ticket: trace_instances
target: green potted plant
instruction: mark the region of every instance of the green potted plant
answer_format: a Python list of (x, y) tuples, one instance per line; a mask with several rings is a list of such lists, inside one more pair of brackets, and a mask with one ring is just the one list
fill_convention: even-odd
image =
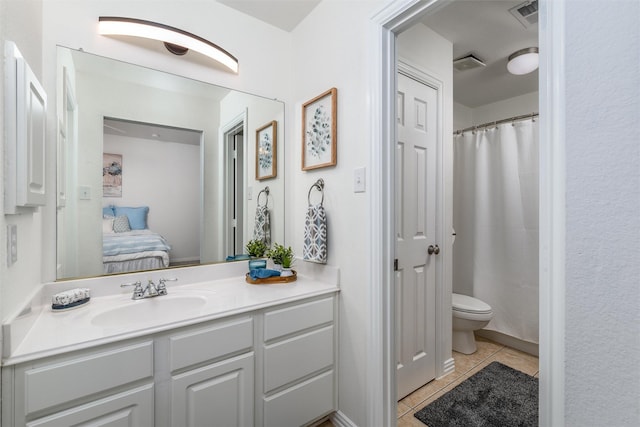
[(259, 239), (255, 239), (249, 241), (246, 246), (247, 253), (252, 257), (260, 258), (264, 256), (268, 249), (268, 248), (264, 241)]
[[(264, 241), (259, 239), (255, 239), (249, 241), (246, 246), (247, 252), (251, 258), (259, 258), (264, 257), (266, 252), (268, 251), (268, 247)], [(250, 272), (251, 270), (262, 268), (266, 268), (266, 260), (262, 259), (251, 259), (248, 262)]]
[(275, 266), (275, 269), (282, 269), (281, 277), (292, 276), (294, 274), (290, 271), (294, 261), (294, 253), (291, 247), (285, 247), (277, 243), (274, 243), (273, 247), (268, 251), (266, 256), (270, 258), (273, 262)]

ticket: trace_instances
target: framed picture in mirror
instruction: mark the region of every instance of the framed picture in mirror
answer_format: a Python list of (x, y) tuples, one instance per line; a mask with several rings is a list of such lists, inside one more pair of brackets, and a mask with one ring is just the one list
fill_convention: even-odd
[(311, 170), (331, 166), (335, 166), (337, 162), (337, 88), (332, 88), (302, 105), (302, 170)]
[(122, 154), (117, 154), (103, 153), (103, 167), (102, 171), (103, 181), (103, 197), (122, 197)]
[(277, 177), (277, 121), (274, 120), (256, 130), (256, 149), (255, 162), (256, 180), (262, 180)]

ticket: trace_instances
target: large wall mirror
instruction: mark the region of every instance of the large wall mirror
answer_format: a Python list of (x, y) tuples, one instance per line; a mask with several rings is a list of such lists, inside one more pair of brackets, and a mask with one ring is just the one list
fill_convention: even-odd
[(228, 262), (244, 252), (246, 243), (253, 238), (257, 222), (263, 224), (264, 210), (269, 214), (268, 229), (271, 242), (284, 243), (284, 106), (282, 102), (63, 47), (58, 47), (57, 109), (58, 113), (57, 204), (57, 279), (64, 279), (217, 262)]

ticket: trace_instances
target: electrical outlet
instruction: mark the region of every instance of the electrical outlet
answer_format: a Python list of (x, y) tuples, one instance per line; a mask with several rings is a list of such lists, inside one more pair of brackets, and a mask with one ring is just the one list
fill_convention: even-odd
[(10, 267), (17, 262), (17, 225), (13, 224), (14, 225), (7, 225), (7, 266)]

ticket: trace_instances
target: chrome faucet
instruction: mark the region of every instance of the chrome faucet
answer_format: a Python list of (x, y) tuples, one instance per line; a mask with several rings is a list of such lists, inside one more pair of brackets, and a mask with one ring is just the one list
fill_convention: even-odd
[(130, 283), (126, 283), (119, 285), (122, 287), (126, 287), (133, 286), (134, 288), (133, 292), (132, 299), (135, 300), (154, 297), (158, 296), (167, 295), (166, 281), (177, 281), (177, 278), (167, 279), (161, 278), (159, 281), (158, 285), (154, 284), (152, 280), (148, 278), (148, 283), (146, 287), (142, 288), (142, 283), (138, 281)]

